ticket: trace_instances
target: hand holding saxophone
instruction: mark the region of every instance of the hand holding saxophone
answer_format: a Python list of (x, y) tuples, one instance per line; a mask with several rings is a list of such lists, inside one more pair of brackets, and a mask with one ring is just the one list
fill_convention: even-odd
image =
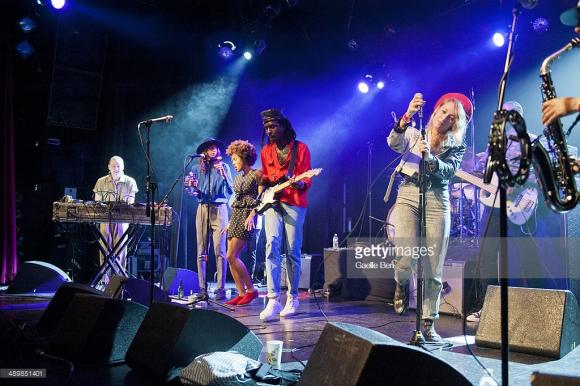
[(545, 126), (553, 122), (554, 120), (573, 113), (580, 111), (580, 97), (562, 97), (545, 101), (542, 106), (542, 124)]

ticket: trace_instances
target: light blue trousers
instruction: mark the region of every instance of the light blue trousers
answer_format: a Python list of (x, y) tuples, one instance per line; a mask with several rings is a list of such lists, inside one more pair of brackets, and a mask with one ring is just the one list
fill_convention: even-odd
[(274, 208), (270, 208), (264, 212), (264, 225), (266, 240), (266, 253), (265, 258), (267, 274), (267, 282), (268, 298), (276, 298), (280, 296), (281, 276), (281, 262), (282, 244), (285, 240), (286, 264), (288, 293), (297, 297), (300, 277), (301, 261), (301, 249), (303, 237), (303, 226), (307, 210), (307, 208), (289, 205), (281, 203), (281, 213)]
[[(429, 249), (422, 255), (423, 267), (424, 291), (422, 313), (422, 319), (438, 319), (440, 296), (442, 286), (442, 272), (449, 241), (450, 221), (449, 191), (446, 187), (428, 189), (425, 196), (426, 208), (426, 235), (425, 246)], [(404, 183), (400, 185), (391, 220), (395, 228), (395, 245), (400, 252), (400, 247), (404, 247), (408, 252), (420, 246), (419, 215), (418, 211), (419, 199), (419, 187), (409, 183)], [(408, 283), (412, 269), (416, 271), (416, 255), (409, 253), (398, 253), (395, 271), (395, 279), (400, 285)]]

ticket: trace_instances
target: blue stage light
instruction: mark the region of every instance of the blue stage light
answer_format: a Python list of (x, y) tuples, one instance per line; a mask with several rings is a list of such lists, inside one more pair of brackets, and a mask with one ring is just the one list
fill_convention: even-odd
[(220, 57), (227, 60), (234, 56), (234, 52), (236, 48), (235, 44), (231, 41), (225, 41), (219, 44), (218, 43), (219, 50), (218, 50)]
[(502, 47), (505, 43), (505, 39), (503, 34), (498, 32), (494, 33), (494, 34), (492, 39), (494, 44), (498, 47)]
[(358, 84), (358, 89), (361, 93), (365, 94), (369, 92), (369, 85), (364, 81), (360, 81)]
[(51, 0), (51, 5), (52, 3), (53, 8), (57, 9), (61, 9), (65, 6), (66, 2), (65, 0)]
[(32, 19), (29, 17), (24, 17), (18, 21), (18, 24), (21, 29), (24, 33), (26, 33), (30, 32), (36, 28), (36, 22)]
[(250, 60), (251, 60), (253, 56), (251, 52), (249, 51), (245, 51), (243, 55), (244, 58), (249, 61)]
[(29, 40), (24, 40), (22, 41), (16, 45), (16, 50), (22, 58), (26, 58), (32, 55), (35, 51), (34, 47), (27, 41)]

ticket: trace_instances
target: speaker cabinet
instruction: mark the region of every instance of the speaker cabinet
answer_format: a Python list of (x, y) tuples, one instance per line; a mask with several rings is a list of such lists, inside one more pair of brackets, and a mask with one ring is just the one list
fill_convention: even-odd
[(257, 360), (262, 348), (262, 344), (255, 334), (240, 322), (229, 316), (215, 311), (198, 309), (191, 310), (177, 305), (161, 303), (153, 303), (141, 325), (126, 355), (127, 365), (135, 370), (152, 375), (158, 379), (171, 379), (178, 375), (178, 371), (192, 362), (197, 355), (218, 351), (228, 351), (232, 350), (251, 358)]
[(302, 378), (297, 385), (302, 386), (339, 385), (344, 386), (365, 385), (383, 385), (388, 384), (399, 385), (436, 385), (440, 384), (461, 386), (472, 384), (464, 376), (444, 361), (421, 349), (402, 344), (378, 332), (362, 327), (345, 323), (327, 323), (304, 371)]
[[(118, 299), (126, 299), (147, 306), (151, 303), (151, 283), (148, 281), (136, 278), (129, 278), (122, 276), (114, 275), (109, 282), (105, 290), (105, 294), (110, 297)], [(155, 285), (153, 287), (153, 301), (160, 302), (170, 302), (170, 299), (166, 292)]]
[(147, 312), (147, 307), (134, 302), (85, 294), (76, 294), (67, 308), (55, 334), (49, 340), (50, 352), (70, 360), (75, 364), (92, 365), (98, 365), (109, 364), (123, 361), (128, 348)]
[(14, 279), (6, 291), (7, 294), (20, 294), (43, 293), (55, 293), (60, 286), (66, 282), (70, 282), (70, 279), (66, 273), (59, 268), (49, 263), (41, 261), (28, 261), (23, 263)]
[(192, 293), (198, 293), (200, 289), (199, 288), (198, 274), (195, 272), (187, 269), (168, 267), (163, 275), (162, 284), (165, 291), (170, 295), (177, 295), (180, 281), (181, 282), (186, 296)]
[[(561, 358), (576, 347), (580, 342), (580, 315), (577, 302), (574, 296), (570, 291), (562, 290), (552, 290), (516, 287), (508, 287), (508, 321), (509, 343), (510, 350), (521, 352), (557, 358)], [(476, 342), (478, 346), (497, 348), (501, 348), (500, 286), (488, 286), (481, 317), (476, 335)]]
[(48, 335), (54, 333), (65, 315), (66, 308), (67, 310), (75, 295), (80, 294), (89, 294), (97, 296), (106, 296), (103, 292), (86, 285), (79, 283), (65, 283), (60, 286), (42, 315), (35, 327), (36, 332), (40, 335)]

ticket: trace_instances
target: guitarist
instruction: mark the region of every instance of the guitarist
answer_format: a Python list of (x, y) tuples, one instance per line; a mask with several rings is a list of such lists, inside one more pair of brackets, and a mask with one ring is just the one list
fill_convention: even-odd
[[(260, 314), (260, 320), (265, 321), (278, 320), (280, 316), (285, 317), (295, 314), (299, 305), (298, 298), (298, 289), (300, 276), (301, 258), (301, 250), (303, 235), (303, 225), (307, 210), (307, 192), (311, 184), (311, 178), (305, 178), (298, 181), (294, 181), (295, 176), (311, 169), (311, 158), (309, 149), (307, 145), (296, 140), (296, 133), (290, 122), (279, 109), (269, 109), (261, 112), (263, 126), (262, 143), (267, 135), (268, 141), (261, 151), (262, 175), (260, 191), (267, 187), (290, 179), (291, 185), (280, 192), (279, 197), (279, 204), (264, 211), (263, 216), (266, 241), (266, 252), (267, 292), (268, 302), (266, 307)], [(286, 262), (288, 291), (285, 306), (280, 304), (281, 256), (282, 251), (286, 251)]]
[[(539, 250), (550, 251), (553, 267), (558, 266), (557, 256), (564, 256), (560, 251), (561, 246), (558, 241), (563, 234), (559, 217), (549, 209), (543, 200), (538, 200), (536, 208), (528, 221), (520, 226), (508, 221), (508, 229), (509, 285), (535, 288), (562, 287), (555, 281), (547, 282), (544, 277), (557, 277), (556, 270), (548, 267), (540, 257)], [(479, 321), (486, 291), (488, 285), (499, 285), (498, 272), (499, 228), (500, 212), (498, 208), (484, 206), (481, 229), (482, 235), (477, 266), (478, 284), (476, 288), (475, 304), (476, 310), (467, 316), (467, 321), (474, 322)], [(506, 156), (511, 172), (515, 173), (519, 167), (521, 153), (515, 130), (511, 126), (506, 134), (508, 138), (506, 149)], [(508, 101), (503, 104), (503, 109), (510, 111), (515, 109), (523, 118), (523, 107), (516, 101)], [(525, 189), (532, 188), (538, 190), (537, 180), (534, 173), (530, 173)], [(516, 187), (507, 189), (508, 200), (513, 200), (516, 196)], [(487, 150), (480, 162), (476, 166), (476, 171), (482, 171), (487, 154)], [(537, 139), (535, 135), (529, 133), (531, 140)], [(496, 198), (499, 203), (499, 193)]]

